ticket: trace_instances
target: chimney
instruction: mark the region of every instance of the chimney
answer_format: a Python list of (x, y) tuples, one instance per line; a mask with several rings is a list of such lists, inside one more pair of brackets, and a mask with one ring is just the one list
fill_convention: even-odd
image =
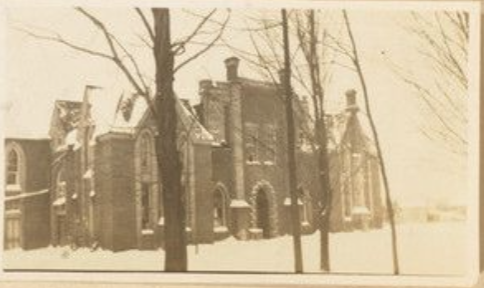
[(358, 111), (359, 110), (358, 106), (356, 102), (356, 94), (357, 94), (356, 90), (352, 89), (345, 91), (346, 99), (346, 111), (348, 111), (354, 113)]
[(206, 79), (199, 81), (199, 95), (203, 95), (209, 91), (213, 86), (213, 84), (212, 80)]
[(226, 73), (227, 81), (233, 81), (237, 80), (238, 76), (238, 68), (240, 60), (236, 56), (228, 58), (224, 61), (226, 68)]

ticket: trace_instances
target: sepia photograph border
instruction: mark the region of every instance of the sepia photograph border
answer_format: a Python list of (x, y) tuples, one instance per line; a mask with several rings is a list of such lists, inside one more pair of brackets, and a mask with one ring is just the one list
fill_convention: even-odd
[[(468, 103), (469, 113), (468, 185), (469, 189), (467, 231), (468, 240), (467, 253), (468, 263), (467, 274), (462, 276), (433, 276), (342, 274), (304, 274), (300, 275), (290, 274), (203, 273), (131, 272), (12, 272), (0, 271), (0, 283), (4, 281), (10, 282), (39, 281), (45, 282), (116, 283), (147, 283), (186, 285), (240, 285), (247, 286), (262, 285), (266, 286), (297, 285), (333, 285), (384, 286), (467, 287), (475, 284), (479, 276), (480, 244), (479, 216), (480, 210), (479, 184), (480, 134), (480, 82), (481, 77), (479, 63), (481, 63), (481, 2), (475, 1), (327, 1), (245, 0), (217, 0), (188, 1), (184, 0), (160, 1), (145, 0), (139, 1), (123, 0), (106, 3), (95, 0), (77, 1), (47, 0), (40, 3), (23, 0), (19, 1), (4, 0), (0, 5), (0, 63), (5, 63), (6, 38), (4, 30), (6, 23), (5, 7), (64, 7), (76, 5), (95, 7), (127, 7), (138, 6), (142, 7), (161, 6), (172, 8), (188, 8), (228, 7), (236, 9), (271, 8), (281, 7), (290, 8), (350, 8), (354, 10), (378, 9), (383, 10), (405, 10), (414, 9), (421, 10), (455, 8), (466, 10), (471, 14), (469, 52), (469, 99)], [(5, 77), (0, 77), (0, 111), (2, 118), (1, 125), (5, 125), (4, 116), (7, 105), (5, 99), (7, 83)], [(0, 165), (0, 183), (4, 183), (4, 165)], [(4, 161), (4, 145), (0, 145), (0, 160)], [(5, 139), (3, 126), (0, 130), (0, 138)], [(2, 64), (1, 75), (8, 73)], [(0, 230), (3, 236), (3, 221), (0, 221)], [(3, 250), (0, 254), (0, 262), (3, 262)], [(3, 216), (3, 200), (0, 210)]]

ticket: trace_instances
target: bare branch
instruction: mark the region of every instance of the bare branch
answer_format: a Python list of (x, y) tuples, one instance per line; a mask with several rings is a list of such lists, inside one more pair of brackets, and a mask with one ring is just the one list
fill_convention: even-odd
[(113, 56), (98, 51), (92, 50), (88, 48), (75, 44), (71, 43), (70, 41), (66, 40), (59, 35), (60, 34), (55, 34), (55, 36), (42, 35), (34, 33), (34, 32), (21, 28), (16, 28), (16, 30), (20, 31), (34, 38), (56, 42), (60, 44), (62, 44), (68, 47), (77, 51), (85, 53), (90, 55), (107, 59), (112, 60), (113, 60)]
[[(135, 9), (148, 33), (150, 37), (152, 42), (154, 42), (155, 38), (153, 30), (148, 21), (146, 16), (140, 8), (135, 8)], [(148, 45), (151, 46), (153, 45)]]
[[(144, 95), (148, 93), (146, 84), (142, 78), (137, 65), (130, 53), (127, 53), (126, 49), (122, 46), (118, 40), (110, 33), (105, 24), (93, 15), (82, 8), (76, 6), (75, 10), (79, 12), (94, 24), (103, 34), (112, 54), (111, 60), (115, 63), (135, 89), (137, 94)], [(125, 52), (134, 64), (134, 66), (137, 71), (138, 76), (140, 76), (142, 84), (140, 85), (133, 75), (133, 74), (129, 69), (123, 62), (119, 55), (118, 51), (116, 48), (116, 44)]]
[(220, 28), (219, 32), (206, 47), (203, 48), (191, 56), (186, 59), (174, 68), (174, 73), (175, 73), (183, 67), (192, 61), (196, 59), (205, 53), (214, 46), (216, 42), (218, 42), (221, 38), (226, 28), (227, 24), (230, 21), (231, 13), (229, 9), (227, 16), (225, 20)]
[(204, 17), (198, 24), (191, 34), (187, 36), (184, 40), (178, 41), (172, 46), (178, 47), (174, 49), (174, 53), (177, 54), (182, 49), (184, 49), (184, 46), (189, 42), (195, 37), (196, 37), (207, 22), (213, 16), (217, 10), (218, 9), (214, 9)]
[(111, 35), (103, 23), (98, 19), (84, 9), (76, 6), (75, 10), (79, 12), (87, 18), (100, 30), (101, 30), (104, 35), (107, 42), (112, 53), (114, 58), (118, 58), (118, 54), (116, 49), (115, 48)]

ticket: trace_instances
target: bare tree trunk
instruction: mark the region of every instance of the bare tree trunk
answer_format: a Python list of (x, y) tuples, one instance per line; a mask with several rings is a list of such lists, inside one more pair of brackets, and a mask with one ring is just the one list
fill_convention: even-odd
[(182, 164), (177, 146), (177, 122), (176, 101), (173, 89), (174, 73), (174, 56), (171, 48), (170, 25), (170, 17), (169, 10), (165, 8), (153, 8), (154, 24), (154, 53), (156, 64), (156, 89), (155, 106), (158, 135), (156, 141), (156, 151), (160, 178), (162, 186), (164, 222), (165, 226), (164, 235), (165, 257), (165, 271), (174, 272), (182, 272), (187, 270), (187, 254), (185, 226), (185, 211), (184, 198), (181, 181)]
[(324, 271), (330, 271), (329, 228), (332, 202), (330, 182), (329, 171), (329, 163), (327, 147), (327, 132), (325, 120), (324, 93), (320, 78), (320, 71), (318, 55), (316, 50), (318, 41), (315, 29), (315, 15), (314, 10), (309, 11), (310, 39), (310, 60), (309, 58), (311, 82), (313, 97), (313, 101), (315, 116), (315, 133), (316, 141), (319, 147), (318, 156), (319, 179), (322, 191), (322, 206), (320, 220), (320, 268)]
[(348, 16), (346, 11), (344, 9), (343, 14), (349, 37), (351, 42), (353, 58), (352, 59), (360, 81), (362, 88), (365, 101), (365, 108), (370, 124), (380, 164), (382, 177), (386, 195), (386, 203), (391, 229), (394, 274), (399, 275), (399, 266), (397, 244), (397, 238), (395, 224), (393, 207), (387, 174), (379, 139), (379, 137), (373, 117), (371, 108), (370, 108), (368, 92), (364, 75), (359, 59), (355, 41)]
[(327, 147), (327, 132), (325, 120), (324, 93), (320, 77), (320, 69), (319, 58), (316, 50), (318, 41), (315, 27), (316, 23), (314, 10), (310, 10), (308, 18), (309, 24), (309, 55), (308, 60), (311, 83), (312, 97), (315, 121), (315, 134), (316, 142), (319, 147), (318, 154), (318, 161), (319, 179), (322, 191), (321, 196), (321, 201), (322, 205), (320, 219), (320, 268), (324, 271), (330, 271), (330, 260), (329, 237), (330, 218), (332, 202), (329, 172), (329, 163)]
[(295, 149), (295, 130), (292, 100), (293, 98), (291, 83), (290, 51), (289, 46), (288, 32), (287, 13), (285, 9), (281, 9), (284, 47), (284, 77), (283, 81), (286, 103), (286, 112), (288, 132), (287, 133), (288, 168), (289, 174), (289, 184), (291, 204), (291, 219), (295, 259), (295, 273), (302, 273), (303, 271), (302, 251), (301, 238), (301, 230), (297, 190), (297, 173)]

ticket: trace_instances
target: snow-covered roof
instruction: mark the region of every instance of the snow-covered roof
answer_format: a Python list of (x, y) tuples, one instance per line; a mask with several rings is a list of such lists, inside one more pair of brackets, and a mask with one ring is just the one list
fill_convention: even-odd
[(74, 149), (78, 149), (80, 146), (80, 142), (78, 139), (78, 129), (76, 128), (67, 133), (66, 138), (66, 145), (69, 146), (74, 146)]
[(183, 100), (178, 100), (176, 106), (180, 121), (183, 126), (185, 130), (193, 140), (198, 141), (205, 141), (210, 142), (214, 141), (214, 137), (198, 120), (192, 112), (187, 109), (186, 104), (183, 103)]
[[(328, 148), (330, 151), (334, 151), (341, 147), (346, 139), (346, 135), (351, 131), (358, 133), (357, 137), (359, 138), (361, 144), (368, 153), (372, 155), (376, 155), (376, 148), (374, 143), (370, 137), (371, 133), (371, 127), (367, 117), (358, 117), (360, 114), (353, 114), (345, 110), (344, 112), (328, 115), (327, 114), (326, 122), (328, 129)], [(355, 125), (352, 128), (351, 125)]]
[(135, 129), (139, 124), (141, 120), (148, 111), (148, 106), (144, 98), (138, 95), (134, 94), (128, 95), (129, 94), (124, 94), (120, 97), (112, 125), (111, 131), (115, 132), (124, 133), (134, 133)]
[[(56, 101), (55, 110), (52, 121), (51, 134), (52, 137), (65, 137), (65, 145), (59, 148), (63, 148), (74, 145), (75, 149), (79, 148), (86, 132), (85, 127), (92, 127), (89, 143), (91, 145), (95, 145), (95, 140), (98, 136), (113, 132), (120, 133), (133, 134), (150, 113), (148, 105), (145, 98), (136, 94), (130, 93), (124, 93), (117, 97), (113, 96), (115, 92), (106, 90), (102, 88), (93, 86), (86, 86), (82, 102), (74, 101), (66, 101), (60, 100)], [(180, 127), (187, 132), (192, 140), (197, 142), (201, 141), (211, 143), (214, 138), (203, 125), (199, 122), (190, 106), (188, 102), (177, 98), (176, 107), (179, 118)]]

